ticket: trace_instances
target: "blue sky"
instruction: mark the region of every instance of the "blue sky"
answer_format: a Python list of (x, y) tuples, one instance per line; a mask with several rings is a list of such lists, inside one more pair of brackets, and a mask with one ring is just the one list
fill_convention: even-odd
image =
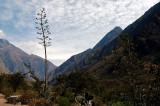
[(151, 7), (155, 4), (159, 2), (159, 0), (0, 0), (0, 37), (8, 40), (16, 46), (20, 48), (29, 54), (35, 54), (39, 56), (44, 57), (44, 51), (42, 46), (38, 44), (37, 36), (36, 31), (37, 32), (35, 23), (36, 13), (43, 7), (46, 9), (47, 17), (49, 21), (51, 35), (49, 36), (53, 39), (52, 41), (52, 45), (47, 49), (48, 53), (48, 59), (56, 65), (59, 65), (72, 56), (94, 46), (104, 35), (116, 26), (119, 26), (124, 29), (127, 26), (133, 22), (147, 11)]

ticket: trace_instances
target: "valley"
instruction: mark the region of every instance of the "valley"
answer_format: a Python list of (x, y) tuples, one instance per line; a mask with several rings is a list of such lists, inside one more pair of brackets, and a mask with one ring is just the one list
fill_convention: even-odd
[[(12, 95), (21, 95), (19, 102), (23, 105), (34, 106), (50, 106), (54, 105), (65, 106), (89, 106), (87, 105), (96, 106), (158, 106), (160, 103), (160, 1), (148, 10), (140, 17), (135, 21), (123, 29), (120, 26), (116, 26), (103, 37), (94, 46), (74, 55), (69, 58), (59, 66), (55, 65), (46, 58), (50, 57), (47, 53), (57, 53), (62, 50), (55, 48), (55, 52), (51, 51), (54, 47), (47, 47), (51, 44), (49, 36), (49, 25), (45, 25), (49, 22), (44, 20), (47, 16), (43, 7), (37, 15), (41, 17), (36, 19), (41, 23), (35, 22), (39, 25), (37, 34), (42, 35), (39, 39), (41, 45), (44, 49), (45, 58), (33, 54), (29, 54), (12, 44), (4, 38), (0, 38), (0, 94), (0, 104), (5, 101), (5, 97), (9, 97)], [(75, 41), (76, 36), (71, 43)], [(96, 35), (92, 37), (96, 39)], [(77, 50), (79, 48), (73, 47)]]

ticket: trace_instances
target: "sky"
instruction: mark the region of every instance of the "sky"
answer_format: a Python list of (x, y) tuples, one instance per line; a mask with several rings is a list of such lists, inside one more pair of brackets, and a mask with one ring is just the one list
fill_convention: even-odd
[(0, 38), (6, 39), (13, 44), (29, 54), (34, 54), (40, 56), (44, 58), (44, 51), (42, 45), (38, 44), (39, 40), (36, 38), (41, 36), (37, 35), (37, 31), (35, 22), (37, 14), (41, 8), (45, 8), (46, 13), (50, 28), (51, 35), (49, 35), (52, 39), (52, 45), (47, 48), (48, 61), (49, 60), (54, 64), (58, 66), (61, 64), (73, 55), (80, 53), (89, 48), (93, 47), (111, 30), (115, 27), (119, 26), (123, 29), (133, 22), (145, 13), (148, 9), (160, 1), (158, 0), (0, 0)]

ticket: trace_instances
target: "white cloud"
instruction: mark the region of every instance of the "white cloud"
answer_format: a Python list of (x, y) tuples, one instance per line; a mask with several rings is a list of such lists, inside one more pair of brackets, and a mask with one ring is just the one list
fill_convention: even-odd
[(3, 31), (4, 30), (0, 30), (0, 37), (1, 39), (5, 39), (6, 37), (6, 36)]
[[(61, 63), (63, 62), (69, 58), (73, 55), (83, 51), (84, 50), (78, 51), (72, 47), (65, 48), (65, 46), (61, 45), (63, 46), (58, 45), (60, 46), (56, 45), (58, 46), (52, 46), (47, 48), (48, 61), (49, 60), (53, 62), (56, 62), (56, 66), (57, 65), (63, 64)], [(28, 53), (29, 54), (35, 54), (43, 58), (44, 58), (44, 49), (42, 45), (38, 44), (38, 42), (34, 41), (29, 41), (23, 42), (19, 41), (21, 42), (10, 42), (12, 43), (23, 50), (24, 51)]]
[(116, 26), (120, 26), (120, 27), (124, 28), (133, 22), (147, 11), (150, 7), (159, 2), (159, 0), (6, 0), (6, 3), (3, 3), (4, 7), (2, 11), (0, 8), (0, 12), (6, 13), (0, 15), (4, 17), (1, 17), (0, 19), (8, 21), (8, 23), (12, 24), (14, 27), (10, 33), (16, 32), (16, 38), (18, 39), (13, 39), (12, 42), (19, 47), (29, 53), (35, 54), (43, 57), (43, 49), (38, 45), (37, 41), (31, 40), (36, 38), (36, 31), (34, 22), (36, 14), (41, 7), (46, 7), (47, 17), (49, 21), (51, 36), (53, 38), (52, 45), (48, 50), (48, 58), (51, 60), (55, 60), (55, 64), (59, 64), (68, 58), (72, 55), (83, 51), (94, 46), (104, 35)]
[(12, 19), (13, 17), (13, 12), (9, 10), (2, 10), (1, 13), (0, 20), (7, 21)]

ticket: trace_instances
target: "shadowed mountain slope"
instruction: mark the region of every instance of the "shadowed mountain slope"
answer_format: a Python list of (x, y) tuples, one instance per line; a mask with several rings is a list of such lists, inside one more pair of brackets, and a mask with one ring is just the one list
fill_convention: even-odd
[[(135, 42), (136, 46), (136, 51), (141, 59), (143, 59), (147, 57), (148, 60), (155, 62), (159, 61), (160, 63), (160, 2), (151, 8), (142, 16), (134, 22), (125, 28), (121, 33), (126, 33), (132, 36)], [(97, 71), (97, 73), (101, 71), (101, 72), (105, 71), (105, 64), (103, 60), (103, 57), (111, 54), (111, 51), (119, 48), (118, 39), (118, 37), (114, 37), (112, 41), (111, 39), (110, 41), (105, 43), (105, 40), (103, 42), (103, 38), (94, 48), (91, 52), (78, 62), (79, 63), (75, 66), (76, 68), (71, 69), (66, 72), (70, 72), (77, 69), (79, 69), (85, 71), (89, 70), (92, 71)], [(59, 70), (59, 73), (63, 74), (64, 72), (63, 70)], [(99, 46), (100, 44), (104, 44), (103, 46)], [(54, 74), (57, 75), (56, 70)], [(103, 37), (106, 39), (108, 37)], [(102, 42), (104, 43), (101, 43)]]
[[(159, 64), (160, 62), (160, 3), (158, 3), (150, 9), (142, 16), (134, 22), (124, 29), (122, 33), (126, 33), (132, 36), (136, 45), (136, 51), (140, 59), (141, 59)], [(109, 72), (105, 72), (108, 70), (105, 70), (106, 65), (104, 60), (102, 59), (100, 59), (96, 64), (92, 65), (93, 66), (86, 69), (93, 72), (96, 72), (96, 76), (98, 74), (102, 76), (104, 76)], [(94, 54), (102, 54), (103, 56), (108, 55), (110, 55), (111, 51), (117, 48), (119, 48), (118, 43), (118, 38), (116, 38), (102, 48), (103, 49), (98, 52)], [(96, 56), (91, 58), (89, 59), (92, 60), (98, 56)]]
[(97, 43), (93, 49), (89, 49), (83, 52), (73, 56), (70, 58), (65, 62), (57, 68), (56, 69), (54, 72), (49, 73), (49, 78), (50, 80), (54, 77), (60, 74), (67, 74), (75, 70), (80, 70), (84, 68), (89, 65), (91, 65), (96, 62), (97, 62), (97, 58), (96, 61), (91, 61), (89, 60), (91, 56), (92, 58), (93, 54), (94, 56), (96, 52), (100, 51), (103, 47), (104, 46), (106, 45), (115, 38), (122, 32), (122, 29), (119, 27), (115, 27), (115, 28), (105, 35), (100, 41), (100, 42)]
[(137, 45), (137, 50), (139, 54), (140, 56), (141, 54), (141, 56), (150, 54), (159, 52), (160, 48), (160, 2), (158, 3), (147, 11), (147, 12), (133, 23), (124, 29), (123, 33), (127, 33), (133, 37), (135, 41), (135, 42)]

